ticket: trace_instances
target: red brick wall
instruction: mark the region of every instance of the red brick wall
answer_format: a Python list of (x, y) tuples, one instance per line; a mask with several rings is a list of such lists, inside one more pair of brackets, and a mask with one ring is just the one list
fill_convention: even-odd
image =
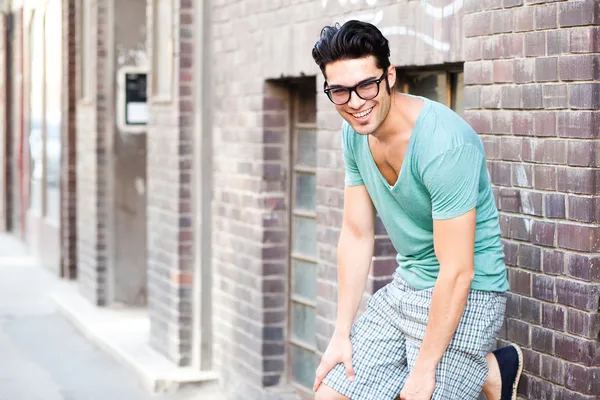
[[(192, 139), (194, 125), (193, 118), (193, 61), (194, 3), (190, 0), (174, 1), (174, 67), (172, 100), (161, 103), (150, 97), (150, 123), (148, 131), (148, 192), (152, 194), (148, 198), (148, 270), (149, 314), (151, 322), (151, 345), (179, 365), (189, 365), (191, 360), (192, 340), (192, 288), (194, 261), (191, 191), (192, 161), (193, 148)], [(154, 15), (153, 2), (148, 1), (148, 32), (152, 32)], [(148, 35), (148, 59), (152, 59), (152, 35)]]
[(600, 322), (598, 311), (600, 292), (600, 236), (597, 201), (599, 172), (596, 152), (600, 102), (599, 68), (598, 57), (600, 30), (595, 25), (600, 22), (597, 1), (578, 1), (496, 1), (490, 9), (482, 10), (483, 2), (466, 1), (465, 94), (467, 119), (483, 137), (489, 162), (489, 168), (501, 216), (501, 224), (512, 292), (509, 299), (503, 340), (516, 342), (524, 346), (526, 375), (519, 391), (525, 398), (590, 399), (599, 394), (600, 348), (598, 341)]
[(77, 268), (77, 242), (76, 195), (77, 191), (76, 178), (76, 104), (77, 100), (76, 73), (76, 0), (63, 0), (62, 4), (63, 18), (63, 60), (62, 111), (63, 115), (61, 161), (61, 270), (62, 275), (71, 279), (76, 278)]
[[(94, 33), (91, 52), (93, 61), (89, 79), (92, 80), (91, 99), (82, 100), (78, 90), (76, 153), (82, 156), (77, 157), (76, 181), (77, 225), (77, 273), (80, 290), (95, 305), (105, 305), (107, 298), (107, 246), (109, 233), (107, 229), (108, 213), (108, 189), (107, 152), (108, 128), (112, 121), (107, 120), (108, 110), (107, 88), (109, 64), (113, 60), (108, 60), (108, 13), (109, 9), (108, 0), (92, 1), (92, 15), (89, 29)], [(81, 2), (77, 2), (77, 53), (81, 54), (81, 38), (82, 34), (81, 17)], [(78, 67), (77, 74), (82, 73)]]

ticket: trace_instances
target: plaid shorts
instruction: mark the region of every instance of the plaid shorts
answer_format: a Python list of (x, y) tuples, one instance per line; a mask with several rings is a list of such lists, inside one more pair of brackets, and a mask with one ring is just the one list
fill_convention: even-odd
[[(415, 363), (426, 328), (433, 289), (417, 290), (408, 285), (399, 275), (395, 273), (393, 281), (375, 293), (368, 302), (366, 311), (354, 322), (350, 335), (353, 348), (352, 362), (355, 373), (355, 382), (348, 381), (343, 363), (335, 366), (322, 382), (352, 400), (392, 400), (399, 394)], [(495, 348), (495, 341), (503, 323), (506, 301), (504, 293), (471, 290), (464, 312), (454, 336), (436, 370), (436, 386), (432, 400), (465, 400), (478, 399), (488, 372), (485, 356)]]

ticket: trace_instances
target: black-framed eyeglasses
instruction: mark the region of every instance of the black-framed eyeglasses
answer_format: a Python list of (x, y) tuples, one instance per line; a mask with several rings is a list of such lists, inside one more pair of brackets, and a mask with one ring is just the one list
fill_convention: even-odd
[(345, 104), (350, 100), (352, 92), (355, 92), (362, 100), (370, 100), (376, 97), (379, 93), (381, 81), (387, 77), (387, 71), (385, 71), (380, 78), (362, 82), (355, 86), (351, 87), (336, 86), (332, 87), (327, 87), (327, 82), (324, 83), (324, 91), (332, 102), (337, 105), (341, 105)]

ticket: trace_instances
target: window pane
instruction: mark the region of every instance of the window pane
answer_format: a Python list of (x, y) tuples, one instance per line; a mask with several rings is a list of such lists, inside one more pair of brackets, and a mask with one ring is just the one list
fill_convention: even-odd
[(312, 300), (316, 299), (316, 264), (294, 260), (293, 263), (293, 287), (294, 293), (305, 298)]
[(464, 110), (464, 104), (463, 91), (464, 87), (463, 72), (461, 72), (453, 75), (453, 81), (452, 94), (453, 102), (452, 100), (453, 110), (460, 115), (462, 115)]
[(305, 256), (316, 257), (316, 222), (314, 219), (296, 216), (294, 219), (294, 251)]
[(310, 307), (297, 303), (293, 303), (293, 331), (294, 339), (298, 340), (309, 345), (316, 345), (316, 336), (315, 329), (316, 315), (315, 310)]
[(410, 94), (421, 96), (437, 101), (443, 104), (447, 104), (447, 87), (446, 72), (432, 72), (430, 73), (426, 73), (415, 75), (410, 75), (407, 77), (408, 85), (408, 90)]
[(314, 174), (296, 173), (295, 200), (294, 208), (313, 211), (316, 207), (316, 177)]
[(62, 58), (62, 20), (60, 0), (52, 0), (48, 5), (46, 16), (46, 114), (46, 200), (46, 216), (57, 224), (60, 219), (60, 168), (61, 146), (61, 97), (62, 72), (61, 68)]
[(296, 346), (292, 345), (292, 374), (294, 381), (312, 390), (312, 387), (318, 363), (317, 356), (314, 354)]
[(299, 129), (297, 132), (297, 146), (296, 150), (297, 154), (296, 159), (296, 165), (300, 166), (309, 167), (316, 167), (316, 131), (312, 130), (308, 130)]

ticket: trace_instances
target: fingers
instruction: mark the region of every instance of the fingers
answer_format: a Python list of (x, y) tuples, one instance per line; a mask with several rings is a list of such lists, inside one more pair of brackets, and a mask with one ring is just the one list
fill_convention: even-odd
[(354, 370), (352, 365), (352, 361), (351, 357), (348, 358), (343, 361), (348, 379), (352, 382), (353, 382), (355, 378), (354, 374), (355, 376)]
[(323, 379), (331, 369), (333, 366), (326, 360), (322, 360), (321, 363), (317, 369), (313, 389), (316, 392), (321, 383)]

